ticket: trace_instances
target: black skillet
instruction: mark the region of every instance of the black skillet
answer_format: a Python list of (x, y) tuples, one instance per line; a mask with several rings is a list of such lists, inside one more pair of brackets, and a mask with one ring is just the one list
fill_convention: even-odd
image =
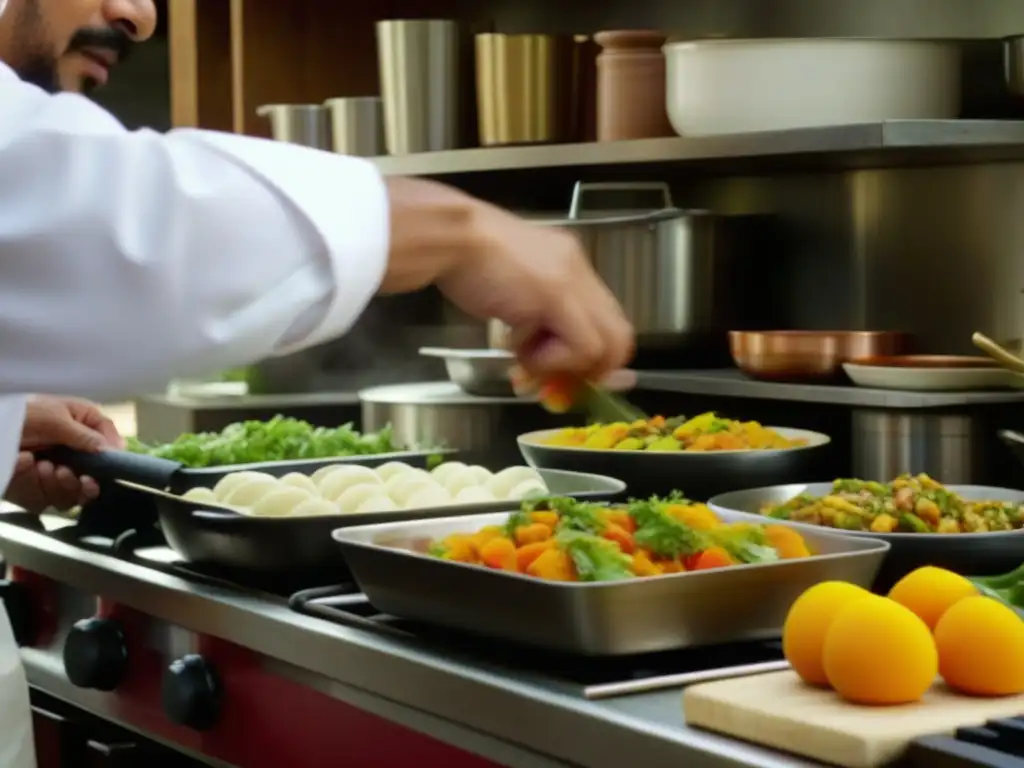
[(124, 481), (179, 496), (196, 487), (211, 488), (226, 475), (240, 471), (261, 471), (277, 477), (293, 472), (311, 474), (322, 467), (333, 464), (350, 464), (374, 467), (390, 461), (402, 461), (414, 466), (426, 467), (433, 457), (451, 458), (455, 451), (445, 450), (399, 452), (384, 454), (349, 456), (320, 459), (267, 462), (200, 468), (188, 468), (179, 462), (125, 451), (108, 451), (89, 453), (60, 447), (38, 452), (35, 459), (66, 467), (79, 475), (89, 475), (100, 485), (101, 495), (97, 500), (84, 506), (79, 517), (78, 530), (83, 535), (94, 535), (114, 538), (129, 530), (141, 530), (152, 526), (157, 521), (158, 507), (155, 498), (124, 486), (116, 481)]

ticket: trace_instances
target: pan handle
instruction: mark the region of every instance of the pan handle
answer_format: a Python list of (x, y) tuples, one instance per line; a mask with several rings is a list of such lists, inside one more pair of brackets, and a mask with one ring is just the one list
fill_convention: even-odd
[(86, 452), (63, 447), (54, 447), (35, 453), (36, 461), (48, 461), (56, 465), (67, 467), (77, 474), (90, 476), (102, 485), (120, 479), (155, 488), (164, 489), (171, 485), (172, 477), (183, 467), (180, 463), (160, 458), (123, 451)]

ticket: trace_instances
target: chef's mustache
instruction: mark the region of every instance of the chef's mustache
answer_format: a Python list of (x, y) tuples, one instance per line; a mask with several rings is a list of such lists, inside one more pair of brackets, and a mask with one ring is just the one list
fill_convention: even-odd
[(84, 28), (75, 33), (68, 47), (68, 52), (87, 50), (105, 50), (116, 54), (119, 63), (127, 59), (134, 47), (135, 42), (125, 31), (115, 28)]

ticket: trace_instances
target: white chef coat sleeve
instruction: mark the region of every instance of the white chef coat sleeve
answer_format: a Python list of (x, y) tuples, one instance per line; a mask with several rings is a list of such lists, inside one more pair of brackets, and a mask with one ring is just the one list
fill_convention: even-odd
[(347, 331), (376, 292), (386, 268), (389, 226), (387, 195), (383, 180), (370, 162), (257, 139), (192, 130), (127, 132), (111, 115), (83, 97), (67, 94), (52, 96), (18, 80), (8, 69), (0, 69), (0, 392), (56, 392), (103, 398), (151, 390), (173, 377), (203, 374), (328, 340)]

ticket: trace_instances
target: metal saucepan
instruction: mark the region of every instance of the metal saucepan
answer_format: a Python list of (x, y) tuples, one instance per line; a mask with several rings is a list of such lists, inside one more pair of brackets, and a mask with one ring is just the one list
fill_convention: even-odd
[[(170, 546), (184, 559), (194, 564), (218, 566), (240, 571), (280, 572), (344, 570), (344, 564), (331, 537), (331, 532), (339, 528), (372, 524), (479, 514), (508, 509), (509, 501), (501, 501), (381, 513), (282, 518), (250, 517), (217, 505), (199, 502), (140, 485), (121, 482), (135, 493), (147, 495), (155, 501), (160, 524)], [(621, 496), (626, 491), (626, 484), (617, 479), (590, 474), (552, 470), (539, 470), (552, 495), (596, 499), (609, 499)]]
[[(957, 534), (924, 534), (908, 533), (886, 534), (843, 530), (844, 535), (881, 540), (891, 543), (891, 550), (876, 580), (876, 590), (886, 590), (906, 573), (925, 565), (942, 567), (962, 574), (989, 575), (1005, 572), (1017, 567), (1024, 561), (1024, 530), (1008, 532)], [(823, 497), (832, 491), (832, 483), (781, 485), (727, 493), (711, 498), (709, 504), (714, 510), (744, 513), (762, 523), (770, 521), (759, 513), (765, 505), (783, 503), (802, 493)], [(995, 500), (1024, 503), (1024, 491), (984, 486), (954, 485), (947, 488), (967, 500)], [(822, 527), (772, 518), (771, 522), (806, 530), (821, 531)]]
[[(567, 220), (544, 219), (540, 224), (570, 228), (582, 242), (596, 270), (618, 299), (636, 330), (639, 343), (646, 347), (675, 346), (689, 338), (698, 338), (728, 328), (722, 304), (723, 263), (715, 235), (716, 217), (704, 211), (684, 210), (674, 207), (669, 186), (663, 183), (579, 183), (575, 187)], [(594, 193), (636, 196), (639, 192), (657, 195), (660, 205), (642, 212), (599, 215), (586, 205)]]
[(90, 453), (60, 447), (37, 453), (37, 460), (44, 460), (70, 469), (77, 474), (90, 476), (103, 487), (122, 480), (179, 495), (198, 487), (211, 488), (226, 475), (241, 471), (259, 471), (278, 477), (294, 472), (310, 474), (323, 467), (335, 464), (353, 464), (373, 467), (392, 461), (401, 461), (417, 467), (425, 467), (429, 462), (453, 455), (456, 451), (441, 449), (426, 451), (410, 451), (381, 454), (348, 456), (308, 460), (276, 461), (214, 467), (190, 468), (179, 462), (125, 451), (106, 451)]
[(801, 478), (812, 477), (824, 470), (820, 465), (831, 438), (821, 433), (791, 428), (770, 427), (786, 438), (807, 440), (808, 445), (791, 449), (690, 452), (682, 451), (674, 452), (602, 450), (546, 445), (546, 441), (557, 434), (560, 430), (546, 430), (524, 434), (518, 437), (519, 447), (528, 464), (539, 469), (558, 469), (600, 474), (619, 478), (628, 485), (631, 497), (642, 497), (655, 494), (666, 495), (676, 490), (699, 501), (737, 488), (737, 484), (754, 486), (784, 478), (794, 482)]

